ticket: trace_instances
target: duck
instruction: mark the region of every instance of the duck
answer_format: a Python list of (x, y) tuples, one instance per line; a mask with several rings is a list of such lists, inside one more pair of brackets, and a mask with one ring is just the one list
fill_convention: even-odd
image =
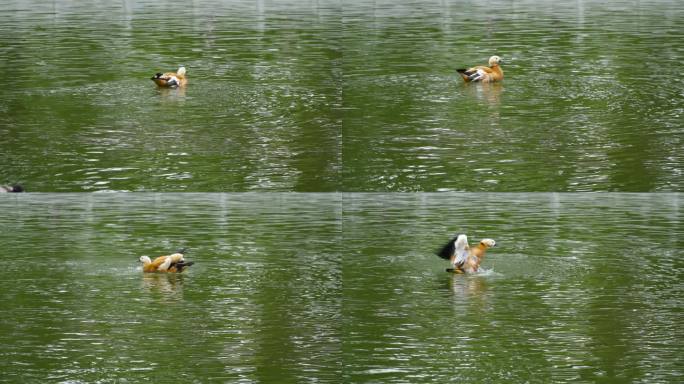
[(183, 249), (171, 255), (160, 256), (152, 260), (147, 256), (140, 256), (139, 261), (143, 263), (143, 272), (148, 273), (156, 272), (169, 273), (181, 273), (188, 267), (195, 263), (192, 261), (185, 261), (184, 257), (185, 249)]
[(186, 73), (186, 69), (184, 66), (180, 66), (176, 72), (157, 73), (151, 78), (155, 83), (158, 87), (167, 88), (171, 88), (184, 87), (187, 83)]
[(15, 185), (0, 185), (0, 193), (17, 193), (26, 191), (22, 188), (24, 187), (18, 184), (13, 184)]
[(458, 234), (453, 238), (437, 252), (437, 256), (450, 261), (451, 267), (445, 271), (456, 273), (476, 273), (488, 249), (496, 246), (495, 240), (488, 238), (483, 239), (475, 246), (471, 248), (468, 244), (468, 239), (466, 234)]
[(485, 83), (501, 81), (503, 80), (503, 71), (501, 68), (502, 59), (498, 56), (494, 55), (489, 58), (488, 66), (477, 66), (466, 69), (456, 69), (466, 83), (473, 82), (480, 82)]

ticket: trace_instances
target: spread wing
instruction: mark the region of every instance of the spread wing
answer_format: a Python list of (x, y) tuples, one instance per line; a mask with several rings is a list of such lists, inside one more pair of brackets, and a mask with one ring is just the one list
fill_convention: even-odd
[(436, 253), (438, 257), (448, 260), (450, 260), (453, 255), (454, 255), (455, 247), (455, 243), (458, 238), (459, 234), (457, 236), (453, 238), (442, 247)]
[(467, 258), (469, 252), (469, 248), (467, 239), (467, 235), (459, 235), (454, 243), (454, 253), (455, 257), (453, 263), (455, 267), (459, 267), (463, 265)]
[(468, 254), (468, 245), (467, 236), (464, 234), (459, 234), (442, 247), (437, 253), (438, 256), (444, 259), (452, 261), (453, 264), (456, 268), (464, 264), (467, 258)]

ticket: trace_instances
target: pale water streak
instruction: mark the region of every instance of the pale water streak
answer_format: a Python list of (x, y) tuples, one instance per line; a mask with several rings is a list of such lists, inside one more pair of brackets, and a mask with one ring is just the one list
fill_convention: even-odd
[[(683, 291), (681, 194), (479, 194), (457, 193), (417, 194), (153, 194), (119, 193), (115, 194), (5, 194), (0, 197), (0, 210), (5, 216), (0, 229), (5, 264), (0, 275), (0, 369), (7, 382), (169, 382), (322, 382), (435, 383), (450, 382), (600, 382), (668, 383), (682, 381), (680, 316)], [(446, 263), (433, 252), (456, 232), (466, 232), (472, 241), (489, 236), (499, 243), (483, 261), (483, 273), (471, 277), (445, 273)], [(188, 246), (187, 258), (198, 263), (182, 276), (142, 275), (136, 258), (170, 252)]]

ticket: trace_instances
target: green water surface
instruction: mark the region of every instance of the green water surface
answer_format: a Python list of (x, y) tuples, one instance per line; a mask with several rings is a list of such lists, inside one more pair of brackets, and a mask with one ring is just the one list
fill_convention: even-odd
[[(682, 320), (683, 272), (681, 201), (684, 94), (684, 3), (677, 0), (550, 1), (354, 0), (48, 1), (0, 0), (0, 184), (21, 183), (30, 193), (0, 195), (0, 240), (4, 257), (0, 277), (0, 383), (681, 383), (684, 379)], [(485, 236), (497, 241), (475, 276), (450, 275), (434, 252), (457, 232), (467, 233), (472, 244)], [(143, 275), (137, 258), (167, 254), (184, 246), (195, 264), (183, 275)], [(504, 82), (464, 85), (455, 69), (486, 62), (493, 53), (503, 58)], [(150, 76), (186, 66), (190, 83), (185, 89), (157, 90)]]
[[(682, 115), (684, 99), (680, 62), (684, 59), (684, 7), (680, 1), (508, 1), (303, 1), (198, 1), (181, 5), (168, 1), (89, 2), (4, 0), (0, 13), (0, 65), (6, 72), (0, 94), (0, 183), (22, 182), (30, 191), (288, 191), (311, 192), (336, 191), (682, 191)], [(455, 69), (486, 62), (493, 53), (503, 57), (506, 78), (503, 84), (464, 86)], [(185, 64), (190, 81), (186, 90), (159, 91), (149, 78), (156, 72), (173, 70)]]
[[(0, 273), (0, 382), (25, 383), (158, 382), (291, 383), (440, 383), (448, 382), (573, 383), (676, 383), (683, 377), (681, 312), (683, 257), (680, 194), (297, 194), (285, 193), (179, 194), (22, 194), (0, 199), (0, 210), (14, 218), (0, 233), (5, 263)], [(477, 276), (446, 274), (447, 263), (432, 253), (458, 230), (468, 233), (472, 242), (485, 236), (495, 238), (497, 246), (489, 251)], [(137, 259), (171, 252), (188, 246), (187, 259), (197, 262), (183, 275), (143, 275)]]

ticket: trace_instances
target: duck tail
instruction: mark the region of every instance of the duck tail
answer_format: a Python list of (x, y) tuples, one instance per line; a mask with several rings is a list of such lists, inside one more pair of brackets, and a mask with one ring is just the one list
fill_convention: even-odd
[(186, 268), (191, 266), (196, 262), (192, 261), (182, 261), (177, 263), (176, 262), (176, 267), (179, 272), (181, 272)]
[(459, 69), (455, 70), (460, 74), (463, 79), (467, 82), (471, 80), (470, 76), (467, 72), (467, 69)]

